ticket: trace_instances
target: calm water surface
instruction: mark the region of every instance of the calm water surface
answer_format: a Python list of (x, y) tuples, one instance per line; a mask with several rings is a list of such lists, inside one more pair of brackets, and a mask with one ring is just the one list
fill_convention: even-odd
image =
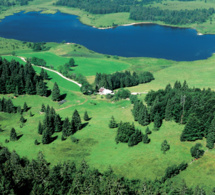
[(185, 60), (190, 61), (209, 58), (215, 51), (215, 35), (208, 35), (198, 36), (196, 31), (192, 29), (187, 29), (173, 28), (156, 25), (146, 24), (148, 25), (123, 26), (112, 29), (100, 30), (80, 23), (77, 16), (65, 14), (59, 12), (55, 14), (41, 14), (38, 12), (31, 12), (27, 13), (22, 12), (6, 17), (0, 24), (0, 37), (11, 38), (24, 41), (41, 42), (61, 42), (64, 40), (67, 42), (72, 42), (81, 44), (94, 51), (101, 53), (129, 57), (150, 57), (170, 59), (179, 61), (183, 61)]

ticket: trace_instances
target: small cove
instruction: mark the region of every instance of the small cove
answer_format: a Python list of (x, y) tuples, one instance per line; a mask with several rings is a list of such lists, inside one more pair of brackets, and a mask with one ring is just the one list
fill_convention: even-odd
[(55, 14), (40, 14), (40, 12), (29, 12), (27, 13), (21, 12), (7, 17), (0, 22), (0, 36), (6, 38), (10, 38), (23, 41), (42, 42), (61, 42), (63, 41), (77, 43), (97, 52), (111, 55), (115, 55), (127, 57), (145, 57), (162, 58), (180, 61), (189, 61), (205, 59), (211, 56), (215, 51), (215, 35), (206, 35), (198, 36), (195, 29), (174, 28), (152, 24), (145, 24), (129, 26), (120, 26), (116, 28), (103, 30), (94, 28), (83, 24), (79, 21), (77, 16), (58, 12)]

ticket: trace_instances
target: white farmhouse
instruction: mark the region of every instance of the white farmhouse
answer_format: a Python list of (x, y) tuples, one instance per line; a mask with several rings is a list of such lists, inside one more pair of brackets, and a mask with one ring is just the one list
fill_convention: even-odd
[(105, 87), (101, 87), (99, 90), (99, 94), (101, 95), (114, 94), (113, 91), (112, 91), (108, 89), (103, 88)]

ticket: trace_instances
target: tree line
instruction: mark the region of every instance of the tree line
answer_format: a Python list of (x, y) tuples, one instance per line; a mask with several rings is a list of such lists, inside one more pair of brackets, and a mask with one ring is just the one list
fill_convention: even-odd
[[(80, 164), (76, 164), (73, 162), (66, 162), (51, 166), (49, 164), (46, 160), (42, 152), (39, 152), (36, 159), (29, 160), (25, 157), (21, 157), (14, 151), (10, 152), (6, 147), (0, 147), (0, 188), (2, 194), (57, 194), (110, 194), (154, 194), (186, 194), (190, 195), (199, 194), (206, 194), (205, 190), (198, 186), (193, 189), (188, 187), (185, 182), (175, 184), (170, 181), (172, 180), (160, 180), (156, 179), (155, 181), (143, 179), (143, 181), (137, 180), (130, 180), (116, 175), (111, 168), (107, 169), (104, 173), (100, 173), (97, 169), (93, 169), (83, 160)], [(170, 178), (186, 168), (186, 164), (181, 163), (180, 165), (167, 168), (164, 178)]]
[(8, 7), (16, 5), (22, 5), (20, 6), (27, 5), (29, 1), (34, 1), (32, 0), (12, 0), (14, 1), (8, 0), (0, 0), (0, 6), (4, 6)]
[(180, 137), (181, 141), (194, 141), (200, 139), (204, 137), (207, 138), (207, 147), (212, 148), (214, 147), (215, 137), (215, 107), (213, 106), (215, 103), (215, 92), (210, 89), (189, 88), (185, 80), (183, 84), (179, 83), (181, 82), (176, 81), (173, 87), (169, 84), (165, 89), (161, 89), (157, 91), (151, 91), (146, 95), (145, 100), (147, 106), (140, 101), (136, 100), (133, 107), (132, 112), (134, 119), (144, 126), (149, 124), (150, 122), (154, 122), (154, 130), (158, 130), (162, 124), (163, 118), (167, 121), (174, 120), (176, 123), (185, 124), (184, 129)]
[(1, 82), (0, 89), (0, 94), (9, 94), (13, 93), (17, 96), (18, 95), (26, 94), (33, 95), (37, 94), (42, 96), (46, 96), (47, 94), (47, 88), (44, 79), (47, 79), (47, 74), (42, 68), (41, 73), (41, 75), (37, 75), (35, 71), (30, 63), (26, 63), (26, 65), (24, 66), (14, 60), (10, 60), (12, 61), (10, 62), (5, 59), (0, 58), (0, 84)]
[(206, 21), (211, 15), (215, 13), (215, 12), (214, 8), (205, 9), (201, 9), (187, 10), (188, 9), (182, 10), (163, 10), (158, 7), (136, 7), (138, 6), (131, 8), (130, 15), (130, 19), (137, 20), (156, 21), (162, 21), (167, 24), (171, 24), (175, 25), (179, 24), (184, 25), (182, 24), (201, 23), (206, 22)]
[(134, 86), (139, 85), (137, 84), (147, 83), (155, 79), (152, 73), (148, 72), (143, 72), (138, 74), (135, 72), (131, 73), (130, 71), (126, 71), (124, 72), (117, 72), (112, 74), (108, 74), (102, 73), (104, 74), (98, 73), (96, 73), (95, 81), (96, 89), (97, 90), (102, 87), (112, 90), (119, 88)]

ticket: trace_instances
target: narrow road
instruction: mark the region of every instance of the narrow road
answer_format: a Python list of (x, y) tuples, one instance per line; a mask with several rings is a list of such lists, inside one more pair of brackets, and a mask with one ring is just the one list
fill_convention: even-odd
[[(45, 69), (46, 70), (53, 72), (57, 74), (61, 77), (67, 80), (68, 81), (72, 82), (80, 87), (83, 86), (81, 84), (73, 80), (66, 77), (60, 73), (54, 70), (41, 66), (39, 66), (32, 64), (34, 66)], [(16, 56), (19, 57), (22, 61), (27, 62), (25, 58), (20, 56)]]

